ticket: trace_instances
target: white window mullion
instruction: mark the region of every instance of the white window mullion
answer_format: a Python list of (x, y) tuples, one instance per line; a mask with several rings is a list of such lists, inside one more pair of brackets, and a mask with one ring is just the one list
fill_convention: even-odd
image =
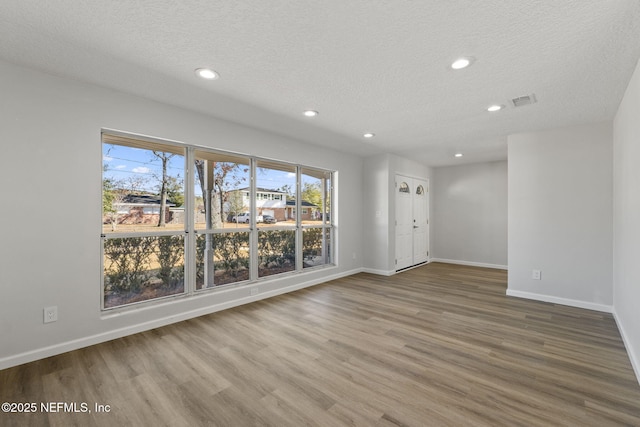
[(193, 148), (187, 148), (186, 153), (185, 164), (184, 197), (185, 201), (184, 206), (185, 210), (184, 217), (186, 234), (185, 241), (185, 285), (187, 294), (191, 294), (195, 291), (196, 271), (196, 235), (193, 215), (195, 210), (195, 196), (194, 192), (195, 180), (195, 157)]
[(322, 226), (321, 231), (322, 235), (321, 244), (321, 256), (324, 264), (328, 264), (328, 259), (326, 255), (327, 251), (326, 230), (327, 230), (326, 223), (326, 194), (327, 180), (326, 175), (322, 179), (321, 198), (320, 215)]
[(327, 207), (329, 216), (329, 222), (323, 221), (323, 225), (330, 227), (330, 239), (329, 260), (332, 264), (337, 264), (337, 256), (336, 258), (337, 246), (336, 235), (334, 219), (335, 219), (336, 205), (336, 197), (334, 188), (335, 184), (335, 172), (333, 173), (329, 173), (330, 182), (329, 183), (329, 202)]
[(256, 160), (252, 158), (250, 166), (250, 193), (249, 197), (250, 209), (250, 230), (249, 234), (250, 250), (250, 280), (252, 281), (257, 280), (258, 276), (259, 257), (258, 246), (258, 233), (256, 221), (256, 215), (257, 211), (256, 204), (257, 199), (256, 178)]
[(295, 242), (296, 264), (296, 271), (302, 271), (303, 267), (303, 230), (301, 222), (301, 208), (302, 204), (301, 200), (302, 194), (302, 185), (301, 180), (302, 176), (301, 169), (298, 165), (296, 168), (296, 226)]
[(104, 299), (105, 291), (105, 277), (104, 273), (105, 269), (104, 262), (104, 247), (105, 235), (101, 233), (100, 244), (100, 258), (101, 262), (100, 275), (100, 283), (101, 287), (100, 298), (100, 307), (101, 311), (105, 310), (105, 304), (104, 306), (105, 297)]

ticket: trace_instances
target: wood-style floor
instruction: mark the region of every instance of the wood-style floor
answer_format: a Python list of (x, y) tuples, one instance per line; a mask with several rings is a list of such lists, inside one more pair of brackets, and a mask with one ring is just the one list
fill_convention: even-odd
[[(391, 277), (360, 274), (318, 286), (9, 369), (0, 371), (0, 402), (87, 402), (92, 413), (0, 414), (1, 426), (90, 426), (195, 426), (204, 425), (229, 426), (499, 426), (591, 426), (640, 425), (640, 390), (612, 315), (505, 296), (506, 271), (432, 263)], [(109, 413), (95, 413), (94, 403), (110, 405)]]

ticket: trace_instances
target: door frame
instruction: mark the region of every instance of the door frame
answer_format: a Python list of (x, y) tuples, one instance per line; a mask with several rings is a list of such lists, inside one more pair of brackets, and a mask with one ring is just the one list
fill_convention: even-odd
[[(393, 189), (394, 193), (392, 201), (394, 205), (394, 237), (394, 256), (393, 271), (399, 271), (415, 267), (429, 262), (430, 258), (430, 202), (429, 179), (427, 178), (412, 176), (399, 173), (395, 173)], [(410, 188), (411, 200), (410, 204), (411, 218), (414, 219), (414, 209), (415, 189), (420, 184), (425, 185), (426, 199), (426, 205), (425, 209), (426, 217), (426, 260), (415, 262), (416, 257), (414, 251), (415, 243), (413, 239), (415, 238), (415, 233), (412, 233), (411, 242), (411, 260), (408, 265), (403, 265), (398, 268), (398, 261), (400, 253), (399, 248), (398, 209), (399, 187), (402, 181), (407, 182)]]

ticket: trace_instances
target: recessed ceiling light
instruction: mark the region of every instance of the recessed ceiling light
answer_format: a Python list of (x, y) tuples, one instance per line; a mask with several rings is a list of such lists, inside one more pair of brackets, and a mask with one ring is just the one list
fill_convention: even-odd
[(372, 138), (376, 135), (373, 133), (366, 133), (362, 135), (364, 136), (362, 137), (367, 138)]
[(219, 78), (219, 74), (213, 70), (206, 68), (199, 68), (195, 70), (195, 74), (204, 79), (213, 80)]
[(454, 156), (458, 158), (462, 157), (464, 155), (461, 153), (456, 153)]
[(317, 111), (313, 110), (306, 110), (302, 113), (306, 116), (309, 117), (314, 117), (318, 115), (319, 113)]
[(468, 57), (461, 57), (456, 60), (451, 64), (451, 68), (455, 70), (457, 70), (465, 68), (469, 66), (472, 62), (472, 58)]
[(499, 105), (495, 104), (497, 105), (492, 105), (487, 108), (487, 111), (492, 112), (500, 111), (500, 110), (504, 108), (504, 105)]

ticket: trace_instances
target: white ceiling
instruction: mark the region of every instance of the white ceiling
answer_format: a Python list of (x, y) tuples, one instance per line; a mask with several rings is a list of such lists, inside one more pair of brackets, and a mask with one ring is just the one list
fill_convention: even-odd
[[(361, 155), (390, 152), (433, 166), (506, 159), (506, 138), (509, 133), (546, 129), (612, 119), (640, 54), (640, 0), (322, 0), (182, 0), (1, 0), (0, 5), (0, 57), (5, 60), (187, 108), (317, 144)], [(516, 109), (508, 104), (510, 99), (535, 92), (538, 103)], [(211, 67), (221, 74), (219, 81), (205, 81), (195, 77), (194, 68)], [(448, 67), (458, 56), (474, 56), (473, 66), (456, 72)], [(488, 113), (486, 107), (494, 103), (508, 105), (504, 111)], [(304, 109), (318, 110), (321, 114), (312, 120), (301, 115)], [(373, 131), (377, 137), (366, 141), (361, 135)], [(465, 155), (459, 159), (452, 157), (458, 150)]]

